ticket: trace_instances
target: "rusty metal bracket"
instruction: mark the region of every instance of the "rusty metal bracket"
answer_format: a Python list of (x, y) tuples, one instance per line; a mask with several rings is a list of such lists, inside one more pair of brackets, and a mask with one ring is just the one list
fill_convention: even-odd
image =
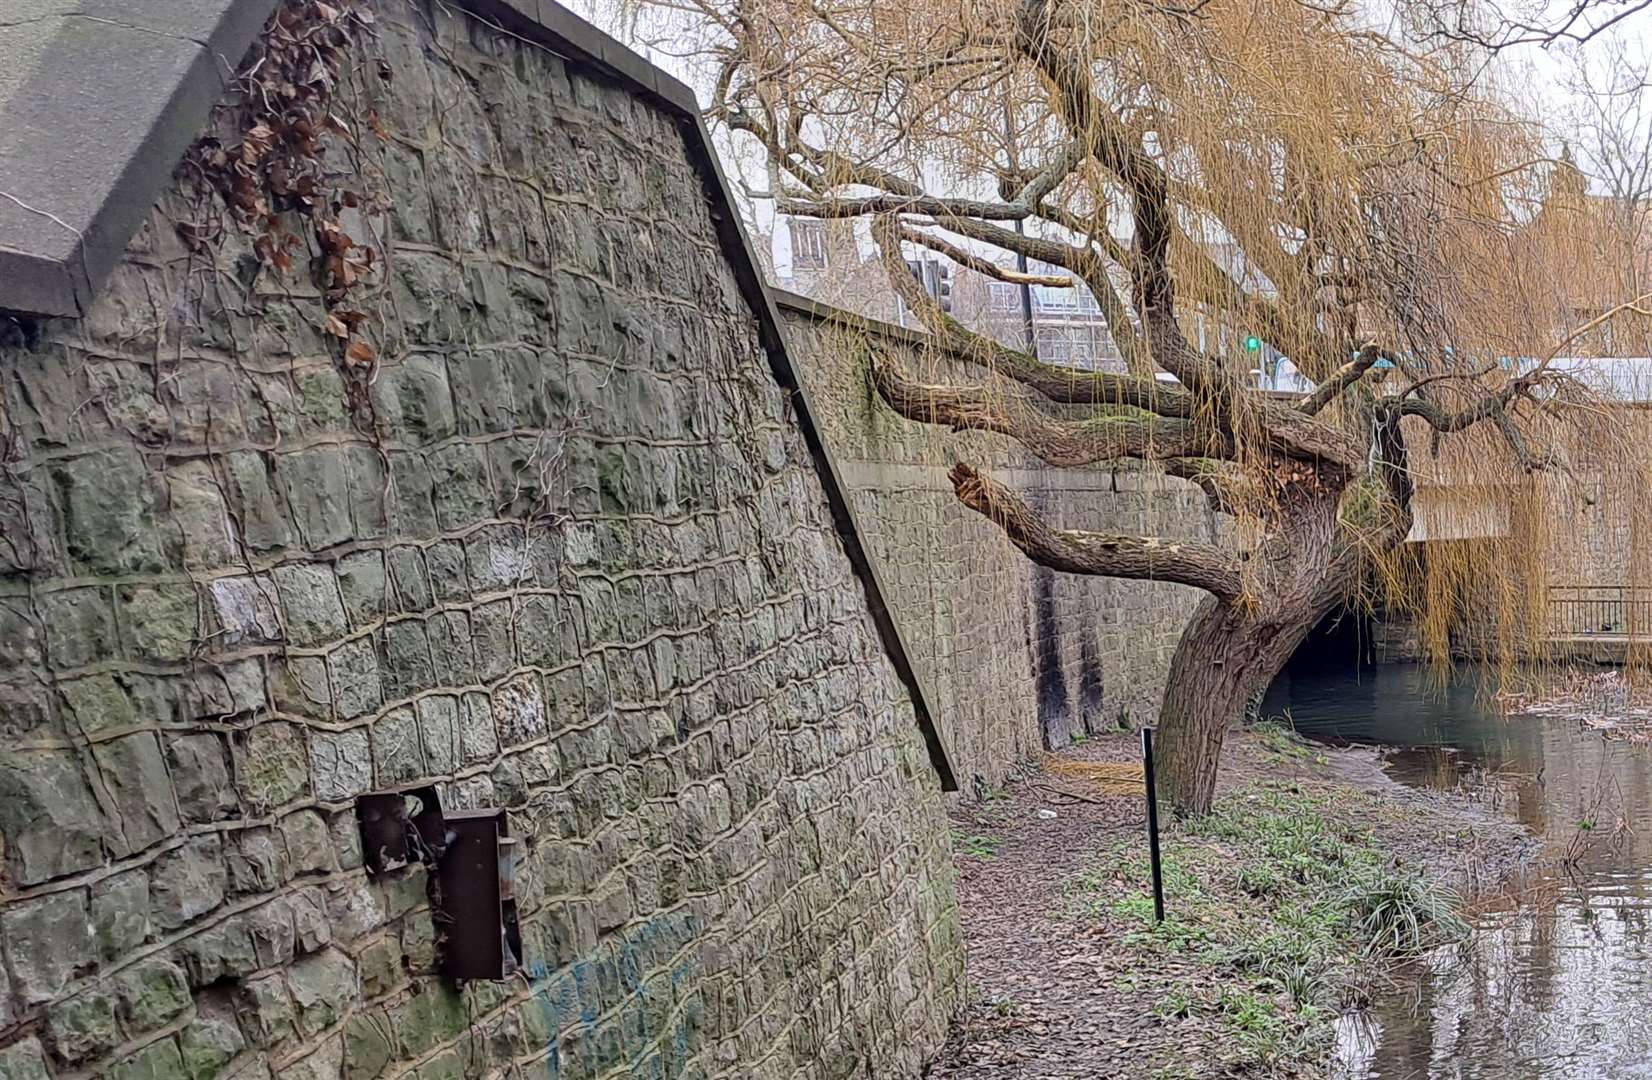
[(499, 980), (511, 978), (523, 964), (523, 950), (514, 894), (515, 840), (508, 835), (505, 810), (491, 809), (457, 811), (446, 819), (446, 844), (433, 880), (432, 903), (437, 912), (440, 961), (443, 975), (455, 980)]

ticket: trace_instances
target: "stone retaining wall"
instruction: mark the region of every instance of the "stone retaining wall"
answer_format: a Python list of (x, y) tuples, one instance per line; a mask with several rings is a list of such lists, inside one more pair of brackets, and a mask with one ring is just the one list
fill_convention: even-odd
[(1096, 579), (1054, 573), (1032, 564), (984, 519), (957, 503), (946, 474), (956, 460), (986, 468), (1060, 527), (1216, 540), (1225, 525), (1191, 483), (1129, 468), (1054, 469), (1006, 439), (977, 433), (963, 434), (903, 420), (881, 403), (867, 385), (864, 355), (868, 346), (884, 350), (924, 382), (981, 383), (987, 375), (908, 330), (863, 319), (798, 297), (781, 297), (787, 330), (836, 459), (854, 498), (868, 545), (874, 553), (938, 723), (949, 739), (955, 772), (965, 789), (996, 786), (1016, 763), (1090, 733), (1156, 721), (1172, 652), (1202, 593), (1176, 584)]
[[(587, 52), (643, 70), (593, 34), (571, 46), (518, 17), (504, 33), (451, 5), (381, 0), (337, 95), (351, 136), (328, 136), (329, 166), (367, 196), (345, 219), (380, 255), (363, 307), (377, 359), (369, 377), (341, 360), (302, 249), (291, 275), (270, 274), (241, 228), (190, 247), (174, 227), (204, 213), (187, 176), (164, 196), (83, 319), (0, 320), (0, 1076), (235, 1077), (910, 1077), (938, 1046), (961, 989), (961, 954), (949, 847), (936, 776), (788, 398), (771, 373), (750, 291), (736, 279), (695, 154), (707, 153), (681, 111)], [(503, 806), (522, 845), (516, 877), (527, 969), (509, 980), (453, 986), (433, 974), (439, 933), (422, 868), (366, 874), (353, 802), (363, 792), (436, 783), (448, 809)], [(535, 5), (486, 5), (500, 19)]]

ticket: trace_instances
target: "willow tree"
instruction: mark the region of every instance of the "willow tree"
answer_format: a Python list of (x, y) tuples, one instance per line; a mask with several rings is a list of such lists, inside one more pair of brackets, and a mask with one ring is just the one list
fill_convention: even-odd
[[(855, 220), (906, 307), (979, 377), (934, 385), (872, 348), (865, 366), (884, 403), (911, 421), (1007, 435), (1055, 468), (1132, 461), (1196, 483), (1233, 524), (1223, 543), (1057, 529), (1007, 486), (967, 461), (950, 470), (958, 500), (993, 523), (1033, 561), (1060, 572), (1180, 583), (1206, 592), (1174, 655), (1160, 718), (1165, 787), (1178, 808), (1200, 813), (1210, 806), (1224, 733), (1325, 613), (1374, 576), (1406, 588), (1394, 551), (1413, 524), (1413, 448), (1493, 462), (1511, 478), (1569, 467), (1562, 427), (1604, 423), (1585, 388), (1548, 363), (1575, 328), (1556, 316), (1553, 286), (1522, 237), (1547, 182), (1539, 133), (1490, 97), (1465, 90), (1444, 62), (1412, 55), (1342, 12), (1302, 0), (1083, 3), (1066, 0), (689, 0), (712, 27), (717, 76), (709, 114), (762, 149), (780, 213)], [(1026, 281), (1024, 256), (1095, 296), (1123, 362), (1114, 373), (1054, 365), (964, 325), (927, 294), (905, 263), (918, 251), (1006, 282)], [(1254, 390), (1254, 340), (1291, 360), (1317, 387), (1297, 401)]]

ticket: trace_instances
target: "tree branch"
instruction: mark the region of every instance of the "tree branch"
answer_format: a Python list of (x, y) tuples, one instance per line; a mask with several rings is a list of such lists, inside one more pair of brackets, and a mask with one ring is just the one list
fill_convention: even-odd
[(959, 265), (997, 280), (1014, 284), (1037, 285), (1054, 288), (1072, 288), (1075, 284), (1072, 278), (1064, 276), (1024, 273), (1003, 267), (989, 260), (974, 255), (959, 247), (931, 234), (912, 228), (903, 226), (900, 230), (900, 238), (942, 254)]
[(1375, 343), (1367, 343), (1354, 359), (1343, 365), (1318, 384), (1313, 392), (1297, 406), (1298, 410), (1309, 415), (1317, 414), (1365, 375), (1385, 355)]
[(968, 329), (944, 311), (910, 274), (899, 249), (900, 235), (892, 217), (874, 219), (873, 230), (892, 288), (933, 334), (964, 360), (1021, 383), (1054, 402), (1067, 404), (1131, 406), (1165, 417), (1192, 417), (1196, 404), (1186, 392), (1162, 384), (1150, 377), (1078, 370), (1043, 363), (1025, 353)]
[(1173, 582), (1200, 588), (1231, 604), (1240, 598), (1243, 587), (1242, 568), (1235, 554), (1207, 544), (1157, 538), (1054, 529), (1009, 489), (962, 462), (951, 469), (950, 478), (960, 502), (998, 525), (1015, 545), (1037, 563), (1062, 572), (1130, 579)]
[(918, 422), (951, 426), (955, 430), (980, 430), (1009, 436), (1053, 467), (1071, 467), (1127, 458), (1149, 460), (1171, 457), (1226, 457), (1235, 453), (1232, 443), (1200, 428), (1190, 421), (1145, 415), (1100, 417), (1086, 420), (1061, 421), (1029, 404), (989, 388), (922, 384), (910, 380), (874, 353), (869, 355), (870, 378), (881, 397), (899, 415)]

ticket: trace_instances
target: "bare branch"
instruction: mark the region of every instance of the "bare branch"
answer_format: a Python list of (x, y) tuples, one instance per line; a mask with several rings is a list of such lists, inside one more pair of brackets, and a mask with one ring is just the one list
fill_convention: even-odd
[(908, 271), (899, 249), (899, 233), (893, 218), (876, 219), (873, 229), (893, 289), (926, 326), (965, 361), (982, 366), (1031, 388), (1052, 401), (1067, 404), (1131, 406), (1169, 417), (1188, 417), (1194, 414), (1196, 403), (1184, 391), (1160, 384), (1155, 378), (1055, 367), (970, 330), (951, 317), (928, 295)]
[(1064, 572), (1120, 578), (1173, 582), (1200, 588), (1231, 604), (1238, 601), (1244, 588), (1241, 565), (1233, 553), (1211, 545), (1189, 541), (1054, 529), (1005, 486), (962, 462), (951, 469), (950, 478), (959, 500), (1000, 527), (1011, 541), (1037, 563)]
[(1234, 453), (1232, 443), (1186, 420), (1141, 415), (1111, 415), (1082, 420), (1058, 420), (1024, 400), (1018, 401), (988, 387), (921, 384), (909, 380), (893, 365), (874, 354), (869, 358), (870, 377), (879, 394), (898, 414), (918, 422), (946, 425), (956, 430), (986, 431), (1009, 436), (1050, 465), (1068, 467), (1128, 458), (1150, 460), (1171, 457), (1223, 457)]
[(978, 257), (959, 247), (929, 233), (903, 226), (900, 230), (900, 238), (945, 255), (955, 263), (981, 274), (1007, 283), (1043, 286), (1053, 288), (1072, 288), (1075, 284), (1072, 278), (1064, 276), (1023, 273), (1001, 266), (989, 260)]

